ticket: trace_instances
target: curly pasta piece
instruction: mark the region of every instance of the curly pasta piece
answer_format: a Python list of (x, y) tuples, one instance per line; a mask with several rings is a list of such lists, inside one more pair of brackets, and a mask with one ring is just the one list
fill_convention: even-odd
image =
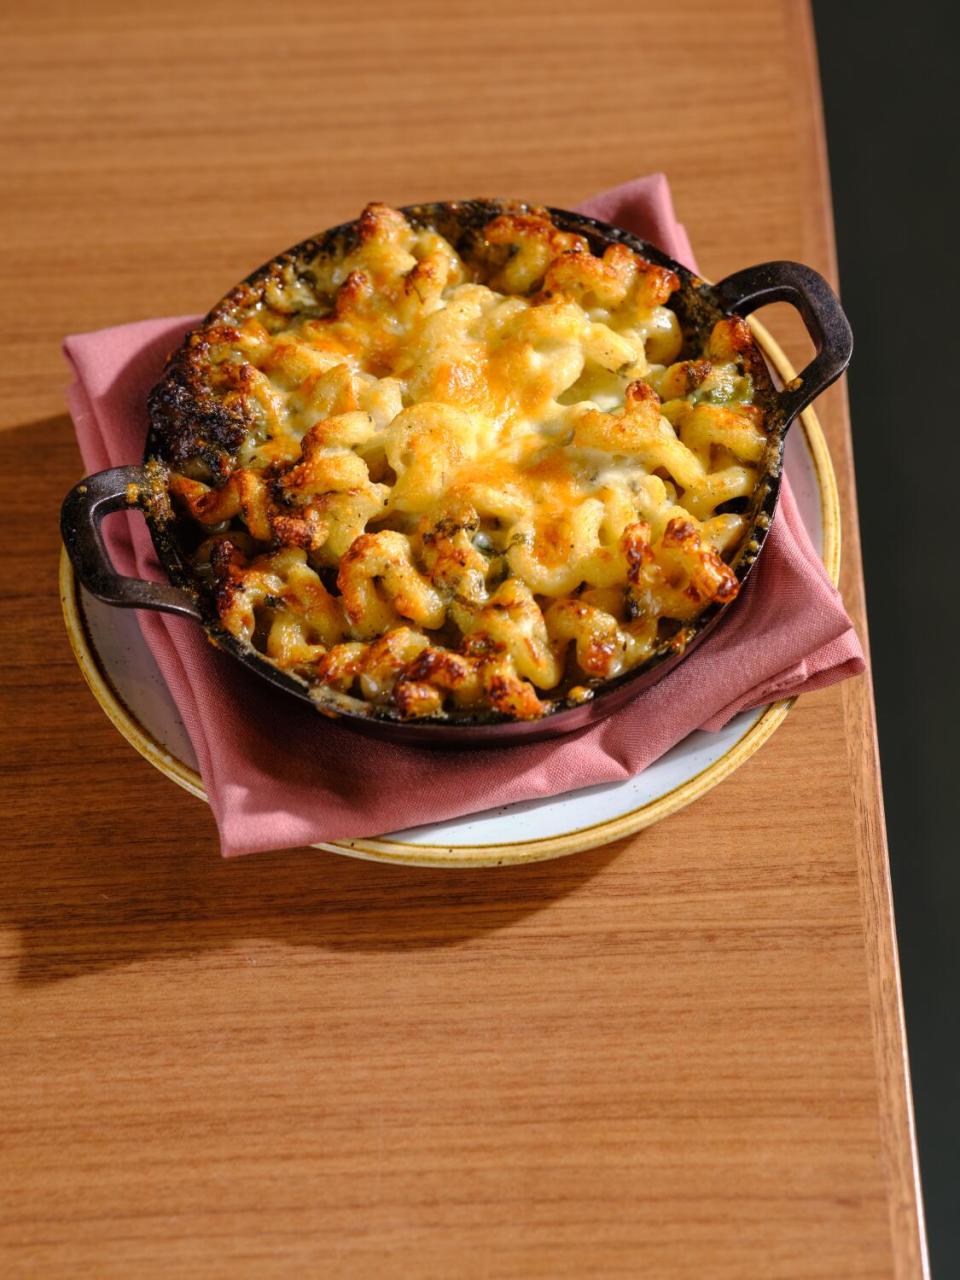
[(272, 538), (267, 487), (262, 477), (253, 471), (242, 469), (235, 472), (221, 488), (215, 489), (175, 472), (171, 473), (169, 483), (171, 493), (186, 505), (192, 517), (201, 525), (214, 526), (240, 516), (255, 539), (268, 543)]
[(555, 596), (569, 593), (585, 580), (586, 566), (598, 547), (600, 530), (606, 516), (604, 503), (591, 497), (571, 510), (558, 512), (537, 524), (530, 518), (513, 526), (509, 534), (508, 564), (516, 577), (525, 582), (534, 593)]
[(688, 575), (687, 594), (698, 596), (700, 605), (711, 602), (727, 603), (735, 597), (740, 588), (735, 575), (713, 548), (705, 543), (698, 529), (689, 520), (675, 519), (668, 524), (663, 536), (662, 545), (668, 572), (671, 564), (675, 564)]
[(695, 616), (709, 603), (729, 603), (738, 594), (739, 584), (735, 575), (689, 520), (676, 518), (669, 521), (656, 548), (651, 542), (649, 526), (642, 523), (629, 527), (624, 536), (624, 552), (628, 565), (629, 595), (635, 612), (646, 617), (664, 616), (683, 621)]
[(621, 415), (587, 411), (578, 418), (574, 429), (574, 442), (577, 446), (633, 455), (649, 473), (661, 471), (669, 475), (684, 492), (683, 504), (689, 513), (699, 518), (709, 516), (719, 505), (752, 492), (755, 482), (755, 471), (735, 464), (716, 471), (710, 471), (709, 447), (715, 443), (740, 444), (750, 423), (745, 419), (738, 423), (739, 436), (731, 429), (736, 419), (732, 416), (728, 425), (712, 419), (713, 429), (724, 434), (718, 440), (711, 440), (709, 421), (705, 432), (703, 417), (693, 427), (697, 453), (679, 438), (667, 418), (661, 415), (659, 398), (645, 382), (636, 382), (628, 387), (625, 407)]
[(485, 696), (491, 707), (501, 715), (509, 719), (521, 720), (533, 720), (542, 717), (546, 709), (529, 681), (519, 676), (510, 654), (504, 653), (497, 655), (482, 665), (482, 677)]
[(628, 643), (627, 638), (612, 615), (579, 599), (563, 598), (551, 604), (545, 615), (547, 631), (559, 658), (572, 640), (576, 646), (576, 657), (580, 670), (588, 675), (604, 679), (614, 676), (624, 669)]
[(504, 336), (535, 347), (561, 343), (574, 346), (587, 358), (610, 370), (615, 370), (634, 363), (642, 353), (642, 349), (603, 323), (592, 321), (581, 308), (564, 301), (549, 301), (518, 313), (506, 327)]
[(420, 718), (439, 714), (447, 696), (459, 707), (468, 707), (478, 702), (483, 694), (482, 660), (442, 648), (427, 645), (406, 667), (395, 691), (395, 701), (404, 716), (410, 718)]
[(543, 615), (528, 586), (517, 578), (510, 578), (501, 585), (482, 608), (471, 611), (457, 602), (451, 603), (450, 611), (464, 635), (489, 641), (508, 654), (518, 675), (545, 689), (554, 687), (559, 681), (562, 672), (551, 649)]
[(419, 526), (420, 555), (431, 580), (443, 594), (469, 604), (478, 604), (487, 598), (487, 578), (491, 559), (476, 548), (474, 541), (480, 530), (480, 519), (475, 509), (464, 503), (453, 503), (438, 514), (424, 517)]
[(441, 596), (413, 564), (409, 541), (405, 535), (392, 531), (364, 534), (356, 539), (341, 560), (337, 583), (342, 596), (344, 609), (358, 638), (371, 639), (397, 624), (399, 618), (408, 618), (427, 627), (439, 627), (445, 619), (445, 606)]
[(559, 231), (548, 218), (533, 214), (504, 214), (492, 220), (484, 230), (484, 237), (490, 245), (505, 246), (513, 250), (500, 271), (491, 281), (492, 287), (508, 294), (528, 293), (541, 283), (551, 263), (560, 253), (571, 250), (583, 252), (589, 247), (581, 236)]
[(470, 415), (446, 405), (430, 404), (408, 408), (394, 420), (386, 444), (386, 455), (398, 478), (391, 493), (391, 506), (402, 511), (422, 511), (426, 505), (431, 505), (444, 494), (451, 475), (460, 464), (476, 456), (480, 445), (478, 422)]
[(307, 564), (305, 551), (289, 548), (248, 561), (236, 544), (225, 537), (210, 548), (210, 564), (217, 585), (221, 619), (229, 632), (240, 639), (251, 640), (261, 620), (268, 624), (266, 651), (282, 668), (310, 665), (345, 633), (346, 624), (340, 604), (326, 589), (315, 571)]
[(301, 444), (301, 460), (278, 479), (277, 486), (283, 492), (303, 497), (364, 487), (369, 484), (369, 473), (366, 465), (353, 449), (368, 442), (377, 430), (368, 414), (357, 412), (344, 414), (322, 421), (307, 432)]
[(767, 438), (761, 426), (762, 412), (754, 406), (734, 408), (702, 403), (693, 406), (682, 401), (683, 407), (674, 415), (673, 422), (678, 429), (681, 441), (696, 454), (705, 468), (711, 467), (711, 450), (725, 449), (743, 462), (756, 463), (761, 460), (767, 444)]
[(361, 696), (371, 702), (386, 704), (392, 701), (395, 688), (404, 671), (429, 642), (426, 636), (410, 628), (400, 626), (388, 631), (373, 643), (350, 642), (334, 646), (318, 662), (317, 670), (324, 682), (344, 693), (350, 693), (358, 684)]

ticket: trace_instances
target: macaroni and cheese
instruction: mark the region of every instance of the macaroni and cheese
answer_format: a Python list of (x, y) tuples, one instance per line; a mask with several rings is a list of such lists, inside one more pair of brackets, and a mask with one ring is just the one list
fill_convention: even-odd
[(692, 347), (670, 302), (679, 278), (620, 243), (595, 256), (584, 237), (559, 229), (544, 210), (512, 205), (458, 243), (384, 205), (371, 204), (342, 252), (280, 258), (257, 285), (240, 286), (185, 343), (150, 399), (154, 430), (169, 468), (168, 491), (189, 534), (192, 569), (223, 629), (320, 691), (402, 718), (534, 718), (588, 697), (602, 684), (682, 642), (684, 627), (711, 605), (731, 601), (739, 588), (731, 563), (745, 538), (748, 505), (768, 441), (764, 412), (753, 400), (757, 350), (745, 321), (723, 317)]

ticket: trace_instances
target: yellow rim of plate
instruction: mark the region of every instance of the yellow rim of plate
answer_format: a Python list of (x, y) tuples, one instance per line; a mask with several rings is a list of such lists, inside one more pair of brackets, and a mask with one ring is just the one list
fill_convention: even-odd
[[(509, 865), (545, 860), (603, 845), (628, 836), (667, 817), (697, 799), (729, 776), (762, 746), (784, 720), (794, 701), (790, 699), (773, 703), (722, 757), (667, 793), (623, 815), (540, 840), (482, 845), (425, 845), (385, 838), (316, 843), (310, 847), (364, 859), (424, 866), (469, 867)], [(59, 577), (61, 604), (69, 640), (81, 672), (98, 703), (123, 737), (153, 766), (193, 796), (208, 800), (200, 775), (158, 743), (123, 700), (109, 678), (92, 643), (79, 596), (76, 577), (65, 549), (61, 549)], [(824, 565), (834, 585), (838, 585), (841, 547), (839, 494), (825, 435), (812, 408), (806, 409), (799, 419), (817, 480), (821, 504)], [(764, 351), (785, 384), (796, 375), (781, 347), (753, 316), (749, 320)]]

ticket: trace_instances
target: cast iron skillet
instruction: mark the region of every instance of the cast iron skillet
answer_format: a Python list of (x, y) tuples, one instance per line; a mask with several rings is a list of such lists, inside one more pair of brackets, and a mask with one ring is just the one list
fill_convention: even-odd
[[(80, 582), (98, 599), (115, 606), (158, 610), (187, 618), (202, 626), (214, 642), (263, 679), (366, 734), (405, 743), (478, 747), (531, 742), (577, 730), (610, 714), (659, 679), (694, 649), (737, 603), (711, 606), (644, 664), (601, 685), (589, 702), (559, 702), (556, 710), (537, 721), (509, 721), (495, 718), (406, 721), (372, 706), (346, 706), (336, 693), (310, 687), (295, 675), (277, 669), (252, 648), (228, 634), (193, 585), (187, 560), (177, 541), (176, 524), (164, 518), (163, 468), (155, 466), (162, 454), (156, 432), (149, 431), (143, 465), (112, 468), (86, 478), (67, 494), (61, 513), (62, 538)], [(785, 301), (797, 308), (816, 347), (816, 358), (785, 388), (778, 391), (762, 361), (754, 369), (755, 399), (766, 411), (770, 438), (747, 514), (749, 531), (732, 567), (742, 584), (759, 556), (774, 516), (781, 480), (784, 437), (795, 417), (844, 371), (852, 354), (852, 332), (836, 297), (822, 277), (809, 267), (785, 260), (742, 269), (713, 286), (629, 232), (576, 213), (551, 208), (550, 213), (558, 228), (584, 236), (595, 254), (618, 242), (677, 273), (682, 285), (669, 301), (686, 335), (703, 337), (722, 315), (746, 315), (768, 302)], [(137, 506), (145, 515), (158, 555), (172, 583), (160, 584), (119, 575), (109, 560), (98, 526), (109, 512)], [(464, 243), (508, 204), (488, 199), (410, 206), (402, 211), (414, 225), (433, 225), (455, 245)], [(307, 262), (318, 254), (348, 251), (356, 241), (356, 223), (347, 223), (300, 244), (253, 273), (241, 287), (245, 297), (264, 287), (277, 262)], [(234, 291), (209, 314), (207, 321), (229, 309)], [(527, 207), (508, 202), (514, 212)]]

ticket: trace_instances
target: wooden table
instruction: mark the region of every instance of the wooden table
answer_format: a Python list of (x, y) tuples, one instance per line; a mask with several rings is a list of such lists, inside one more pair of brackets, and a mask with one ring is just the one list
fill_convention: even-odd
[[(688, 810), (623, 843), (557, 862), (484, 873), (414, 871), (303, 851), (221, 862), (209, 812), (141, 761), (111, 727), (83, 684), (63, 633), (56, 593), (58, 500), (81, 470), (64, 405), (61, 335), (158, 314), (200, 311), (248, 268), (315, 229), (354, 215), (363, 203), (502, 192), (566, 205), (644, 171), (666, 170), (704, 271), (715, 278), (750, 261), (792, 256), (836, 278), (813, 37), (807, 7), (796, 0), (642, 6), (623, 0), (588, 7), (505, 0), (467, 7), (426, 0), (397, 5), (71, 4), (32, 0), (3, 16), (2, 370), (4, 851), (0, 865), (0, 1042), (5, 1080), (0, 1118), (0, 1271), (6, 1276), (419, 1276), (919, 1277), (924, 1265), (870, 686), (863, 679), (803, 699), (770, 743), (733, 777)], [(863, 634), (863, 601), (846, 403), (838, 389), (819, 404), (844, 493), (844, 596)], [(793, 317), (773, 313), (768, 321), (798, 361), (805, 353)]]

